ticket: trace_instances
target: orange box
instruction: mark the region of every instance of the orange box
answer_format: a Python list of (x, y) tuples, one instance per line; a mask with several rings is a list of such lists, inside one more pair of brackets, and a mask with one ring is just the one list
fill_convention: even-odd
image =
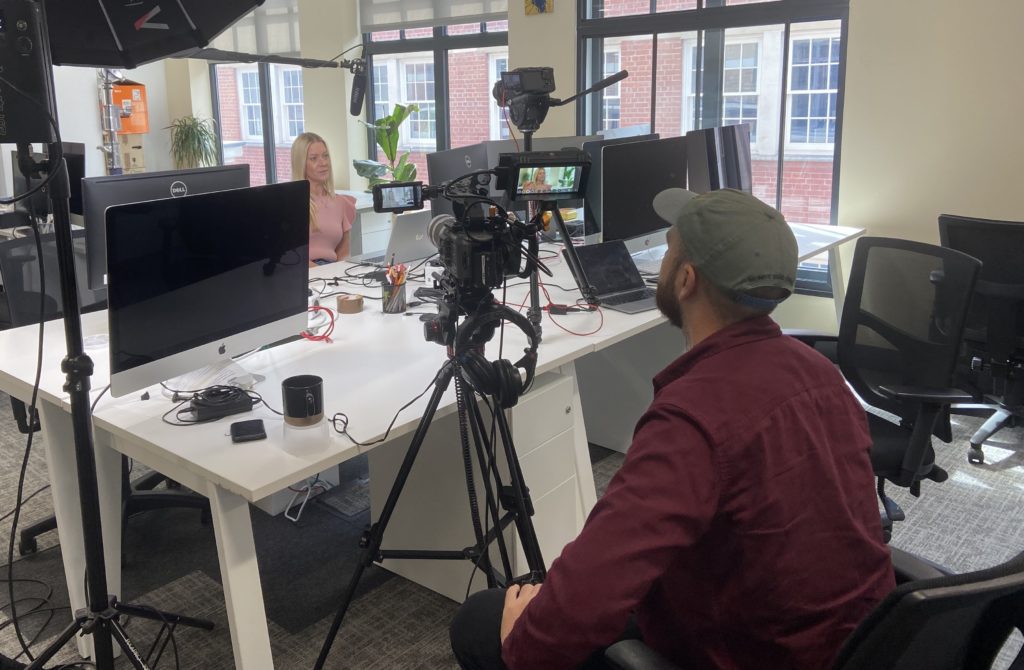
[(120, 135), (147, 133), (149, 129), (147, 99), (145, 85), (127, 80), (121, 80), (113, 85), (113, 103), (120, 108), (121, 126)]

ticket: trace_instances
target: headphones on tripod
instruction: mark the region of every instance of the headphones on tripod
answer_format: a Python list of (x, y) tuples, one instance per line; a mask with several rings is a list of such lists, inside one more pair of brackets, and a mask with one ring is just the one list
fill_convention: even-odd
[[(455, 341), (455, 352), (467, 380), (477, 392), (494, 397), (500, 408), (507, 409), (513, 407), (523, 393), (531, 387), (535, 374), (539, 341), (532, 323), (520, 313), (502, 305), (483, 314), (468, 317), (458, 329)], [(529, 346), (524, 352), (524, 356), (514, 363), (506, 359), (489, 361), (478, 348), (469, 344), (473, 335), (483, 328), (500, 321), (508, 321), (517, 326), (528, 338)]]

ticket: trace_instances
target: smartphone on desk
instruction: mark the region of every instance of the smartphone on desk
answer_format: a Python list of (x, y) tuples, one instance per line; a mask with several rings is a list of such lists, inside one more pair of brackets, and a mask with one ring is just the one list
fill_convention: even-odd
[(255, 419), (235, 422), (230, 425), (230, 433), (232, 441), (236, 443), (245, 442), (263, 439), (267, 437), (262, 419)]

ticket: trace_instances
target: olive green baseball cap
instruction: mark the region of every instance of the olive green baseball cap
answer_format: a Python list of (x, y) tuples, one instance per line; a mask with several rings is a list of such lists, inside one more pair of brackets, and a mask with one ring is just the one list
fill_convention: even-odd
[[(733, 297), (737, 302), (759, 310), (769, 311), (793, 292), (798, 262), (798, 248), (794, 234), (780, 212), (751, 195), (734, 189), (717, 190), (698, 195), (684, 189), (670, 187), (654, 197), (653, 206), (658, 215), (678, 230), (688, 256), (699, 271), (713, 284)], [(764, 287), (773, 287), (785, 290), (787, 295), (778, 301), (750, 295), (750, 291)]]

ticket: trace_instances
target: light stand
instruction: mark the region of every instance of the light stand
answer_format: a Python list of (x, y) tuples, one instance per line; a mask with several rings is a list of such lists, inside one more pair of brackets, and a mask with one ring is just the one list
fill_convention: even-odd
[[(85, 552), (88, 608), (76, 611), (74, 621), (27, 667), (38, 670), (78, 633), (93, 635), (94, 661), (98, 670), (114, 670), (112, 638), (117, 642), (134, 668), (144, 670), (148, 667), (142, 655), (129, 638), (119, 619), (122, 614), (159, 621), (171, 630), (179, 624), (207, 629), (214, 627), (210, 622), (120, 603), (108, 594), (102, 538), (98, 485), (92, 431), (89, 392), (93, 363), (84, 350), (71, 232), (69, 204), (69, 180), (59, 135), (50, 50), (44, 8), (39, 0), (7, 0), (1, 3), (7, 32), (18, 31), (21, 35), (8, 35), (0, 49), (5, 78), (20, 82), (27, 78), (44, 84), (35, 90), (45, 98), (45, 104), (18, 90), (13, 93), (26, 98), (17, 104), (33, 102), (49, 115), (53, 127), (40, 136), (38, 126), (18, 138), (19, 154), (26, 150), (29, 142), (47, 140), (50, 158), (59, 157), (49, 189), (53, 213), (67, 355), (60, 366), (66, 375), (65, 392), (69, 393)], [(31, 157), (19, 155), (19, 164), (31, 163)], [(14, 107), (14, 95), (9, 95), (6, 106)], [(36, 70), (27, 73), (22, 70), (27, 66)], [(13, 88), (6, 80), (6, 88)]]

